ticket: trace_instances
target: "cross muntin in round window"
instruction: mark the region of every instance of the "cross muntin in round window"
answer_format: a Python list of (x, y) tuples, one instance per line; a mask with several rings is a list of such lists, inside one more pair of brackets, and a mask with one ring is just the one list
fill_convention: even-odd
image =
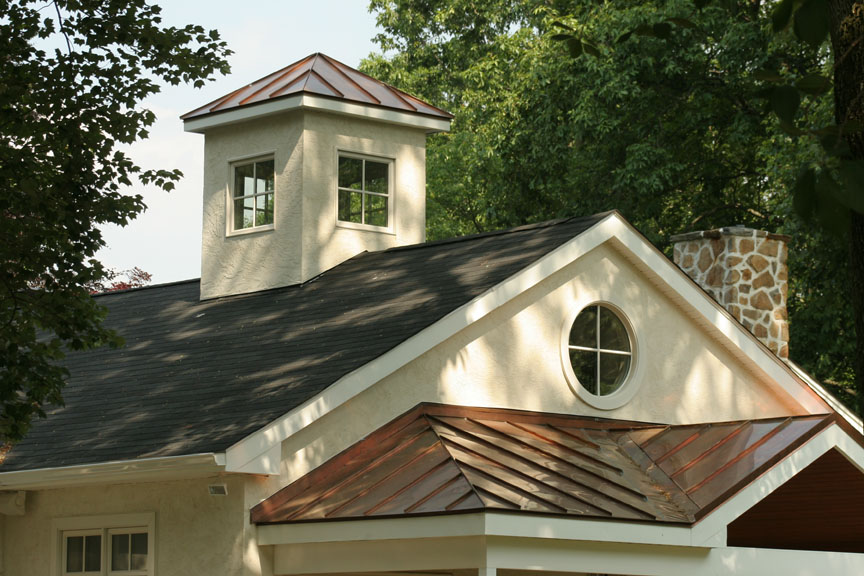
[(623, 322), (613, 310), (601, 304), (594, 304), (583, 309), (577, 316), (570, 330), (567, 348), (574, 374), (582, 388), (591, 394), (597, 396), (608, 396), (618, 391), (625, 381), (629, 373), (632, 357), (632, 349), (629, 334)]

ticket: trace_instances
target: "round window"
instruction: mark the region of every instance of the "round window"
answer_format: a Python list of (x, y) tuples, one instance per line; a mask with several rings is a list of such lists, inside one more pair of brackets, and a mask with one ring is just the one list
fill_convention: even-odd
[(627, 378), (631, 368), (632, 352), (631, 340), (628, 330), (620, 317), (609, 307), (599, 304), (594, 304), (583, 309), (576, 317), (569, 332), (567, 349), (572, 370), (581, 388), (593, 396), (602, 397), (612, 395), (620, 389)]

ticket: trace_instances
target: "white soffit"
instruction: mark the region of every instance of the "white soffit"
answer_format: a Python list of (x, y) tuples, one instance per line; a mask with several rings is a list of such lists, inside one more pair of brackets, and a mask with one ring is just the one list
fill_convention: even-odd
[(828, 412), (828, 406), (780, 360), (766, 349), (743, 327), (617, 213), (613, 213), (529, 266), (450, 313), (440, 320), (406, 340), (383, 355), (341, 378), (313, 398), (235, 444), (226, 451), (226, 471), (238, 471), (258, 467), (251, 463), (287, 438), (335, 409), (466, 327), (482, 318), (595, 248), (611, 240), (645, 267), (653, 271), (700, 317), (717, 331), (727, 344), (739, 350), (750, 366), (777, 383), (809, 413), (820, 414)]
[(239, 123), (254, 119), (299, 109), (315, 110), (362, 118), (375, 121), (421, 129), (428, 133), (449, 131), (451, 122), (449, 120), (373, 106), (365, 105), (305, 94), (301, 94), (244, 107), (234, 109), (184, 121), (184, 132), (204, 133), (210, 129)]

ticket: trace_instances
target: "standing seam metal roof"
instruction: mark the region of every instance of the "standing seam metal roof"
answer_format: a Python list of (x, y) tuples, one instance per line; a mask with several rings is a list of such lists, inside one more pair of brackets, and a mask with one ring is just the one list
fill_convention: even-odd
[(585, 417), (429, 404), (421, 404), (251, 509), (251, 521), (262, 524), (487, 511), (516, 511), (559, 515), (689, 524), (698, 520), (836, 419), (833, 414), (686, 426), (668, 426)]
[(303, 93), (371, 106), (381, 107), (408, 113), (451, 120), (452, 115), (394, 87), (381, 82), (321, 53), (316, 53), (181, 116), (184, 121)]

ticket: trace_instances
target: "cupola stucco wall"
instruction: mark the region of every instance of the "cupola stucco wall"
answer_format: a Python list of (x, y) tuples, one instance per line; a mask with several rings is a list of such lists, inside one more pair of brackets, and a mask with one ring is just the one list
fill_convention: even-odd
[[(304, 282), (361, 252), (420, 242), (425, 239), (425, 130), (340, 115), (302, 109), (210, 129), (205, 134), (205, 164), (202, 245), (201, 299), (270, 289)], [(339, 151), (389, 159), (393, 161), (392, 220), (387, 230), (374, 230), (343, 226), (337, 223), (337, 172)], [(227, 219), (233, 166), (239, 162), (258, 158), (273, 158), (275, 167), (274, 223), (272, 229), (232, 232)]]

